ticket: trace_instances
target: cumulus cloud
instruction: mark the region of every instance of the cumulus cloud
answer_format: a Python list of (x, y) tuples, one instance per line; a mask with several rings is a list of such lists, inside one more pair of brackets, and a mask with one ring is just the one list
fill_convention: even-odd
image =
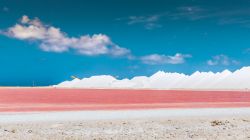
[(187, 54), (176, 53), (174, 56), (165, 55), (155, 54), (148, 55), (141, 57), (141, 61), (146, 64), (154, 65), (161, 64), (180, 64), (184, 63), (186, 58), (188, 58), (192, 57), (191, 55)]
[(238, 64), (239, 62), (235, 60), (230, 59), (228, 56), (221, 54), (222, 55), (218, 55), (211, 57), (213, 58), (209, 60), (208, 59), (207, 64), (211, 66), (219, 65), (223, 65), (227, 66), (233, 64)]
[[(142, 62), (146, 64), (154, 65), (159, 64), (180, 64), (185, 62), (185, 58), (191, 57), (191, 55), (182, 54), (178, 53), (173, 56), (156, 54), (153, 54), (141, 57), (134, 56), (129, 49), (121, 47), (113, 42), (108, 36), (104, 34), (84, 35), (77, 37), (70, 37), (64, 32), (59, 28), (49, 25), (45, 24), (38, 18), (30, 19), (28, 16), (24, 15), (19, 21), (18, 23), (4, 31), (0, 31), (0, 35), (1, 34), (8, 36), (8, 37), (26, 41), (37, 42), (39, 43), (39, 48), (44, 51), (51, 52), (61, 53), (70, 51), (77, 52), (78, 54), (90, 56), (99, 55), (124, 56), (130, 60), (138, 60), (138, 59)], [(159, 16), (151, 16), (146, 18), (144, 17), (131, 17), (129, 24), (134, 24), (143, 22), (147, 22), (148, 26), (153, 26), (154, 22), (158, 21)]]
[(44, 24), (38, 18), (30, 19), (28, 16), (24, 15), (17, 24), (12, 27), (8, 28), (4, 33), (6, 35), (10, 37), (22, 40), (35, 41), (40, 43), (39, 47), (44, 51), (53, 52), (62, 52), (71, 51), (71, 50), (83, 55), (87, 55), (91, 56), (96, 55), (104, 55), (121, 56), (130, 55), (130, 50), (126, 48), (121, 47), (112, 42), (108, 36), (104, 34), (95, 34), (91, 36), (89, 35), (83, 35), (79, 37), (69, 37), (66, 33), (62, 32), (59, 28)]
[(226, 70), (219, 72), (215, 73), (211, 72), (201, 72), (197, 71), (190, 75), (186, 75), (181, 73), (169, 73), (161, 71), (158, 72), (149, 77), (143, 76), (138, 76), (131, 79), (125, 79), (119, 80), (112, 76), (108, 75), (93, 76), (88, 78), (79, 79), (75, 79), (71, 81), (65, 81), (55, 86), (55, 87), (80, 88), (115, 88), (150, 89), (213, 89), (222, 89), (226, 90), (237, 89), (250, 89), (250, 67), (244, 67), (240, 69), (233, 72)]

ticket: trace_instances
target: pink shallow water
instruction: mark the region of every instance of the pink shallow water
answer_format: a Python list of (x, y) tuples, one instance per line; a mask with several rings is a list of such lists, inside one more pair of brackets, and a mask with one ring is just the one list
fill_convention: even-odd
[(204, 108), (237, 107), (250, 107), (250, 92), (246, 91), (202, 91), (180, 90), (138, 90), (116, 89), (73, 89), (51, 88), (0, 88), (0, 112), (5, 112), (36, 111), (50, 111), (83, 110), (110, 110), (133, 109), (143, 109), (166, 108)]

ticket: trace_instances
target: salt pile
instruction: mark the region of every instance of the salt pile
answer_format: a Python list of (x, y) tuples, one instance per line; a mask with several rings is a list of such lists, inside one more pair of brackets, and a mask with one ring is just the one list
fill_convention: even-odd
[(224, 89), (228, 90), (235, 89), (250, 89), (250, 67), (244, 67), (240, 69), (233, 72), (226, 70), (219, 72), (215, 73), (211, 72), (201, 72), (197, 71), (190, 75), (186, 75), (181, 73), (170, 73), (159, 71), (151, 76), (150, 77), (142, 76), (138, 76), (131, 79), (125, 79), (119, 80), (109, 75), (92, 76), (92, 77), (80, 79), (75, 79), (71, 81), (66, 81), (54, 86), (56, 87), (79, 88), (120, 88), (143, 89)]

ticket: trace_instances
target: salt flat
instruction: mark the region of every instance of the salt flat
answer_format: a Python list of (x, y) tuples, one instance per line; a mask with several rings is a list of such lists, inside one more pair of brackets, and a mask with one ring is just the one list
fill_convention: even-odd
[(136, 110), (109, 110), (105, 111), (101, 110), (97, 111), (72, 111), (50, 112), (16, 112), (0, 113), (0, 123), (33, 122), (39, 122), (46, 121), (44, 122), (53, 121), (70, 121), (93, 120), (105, 120), (128, 119), (140, 119), (147, 118), (145, 119), (156, 118), (178, 118), (199, 117), (203, 117), (234, 116), (250, 116), (250, 108), (204, 108), (202, 109), (158, 109)]
[(173, 110), (162, 110), (118, 111), (104, 111), (64, 112), (16, 113), (1, 113), (0, 118), (0, 139), (10, 140), (14, 139), (21, 140), (25, 139), (28, 140), (34, 139), (38, 140), (46, 139), (85, 140), (111, 140), (109, 139), (118, 140), (133, 140), (137, 139), (154, 140), (152, 139), (159, 140), (171, 139), (175, 140), (184, 139), (193, 139), (220, 140), (227, 139), (238, 140), (243, 140), (250, 139), (250, 108), (230, 108), (225, 109), (201, 109)]

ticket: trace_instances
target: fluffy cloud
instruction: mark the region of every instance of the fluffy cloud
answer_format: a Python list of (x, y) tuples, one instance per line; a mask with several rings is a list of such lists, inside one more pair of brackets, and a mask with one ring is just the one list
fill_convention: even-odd
[(141, 61), (146, 64), (154, 65), (161, 64), (181, 64), (185, 62), (185, 58), (188, 58), (193, 57), (191, 55), (187, 54), (176, 53), (174, 56), (161, 55), (157, 54), (153, 54), (141, 57)]
[(119, 80), (113, 77), (114, 76), (107, 75), (93, 76), (89, 78), (77, 79), (70, 81), (66, 81), (54, 86), (57, 87), (63, 87), (74, 88), (72, 87), (81, 88), (115, 88), (150, 89), (208, 89), (213, 90), (222, 89), (226, 90), (239, 89), (243, 90), (250, 89), (250, 67), (244, 67), (240, 69), (233, 72), (226, 70), (219, 72), (215, 73), (211, 72), (201, 72), (197, 71), (190, 75), (186, 75), (181, 73), (169, 73), (161, 71), (158, 72), (149, 77), (144, 76), (140, 76), (129, 79), (125, 79)]
[(112, 42), (110, 38), (106, 35), (102, 34), (95, 34), (92, 36), (88, 35), (84, 35), (79, 37), (68, 37), (68, 35), (60, 30), (61, 29), (52, 26), (46, 25), (37, 18), (31, 19), (27, 16), (24, 15), (17, 24), (12, 27), (8, 28), (8, 29), (4, 34), (10, 37), (15, 38), (22, 40), (37, 41), (40, 43), (40, 48), (45, 51), (52, 52), (65, 52), (71, 50), (83, 55), (90, 55), (88, 56), (97, 55), (101, 55), (124, 56), (130, 54), (130, 50), (121, 47)]
[[(112, 42), (108, 36), (104, 34), (95, 34), (91, 36), (89, 35), (83, 35), (79, 37), (69, 37), (66, 33), (62, 32), (59, 28), (53, 26), (47, 25), (42, 22), (37, 18), (31, 19), (24, 14), (17, 24), (9, 28), (5, 31), (0, 31), (0, 33), (12, 38), (15, 38), (20, 40), (38, 42), (41, 50), (49, 52), (54, 52), (59, 53), (71, 51), (78, 52), (76, 53), (89, 56), (100, 55), (124, 56), (131, 60), (138, 60), (138, 59), (142, 62), (146, 64), (154, 65), (159, 64), (180, 64), (185, 62), (185, 58), (191, 57), (191, 55), (185, 55), (178, 53), (173, 56), (154, 54), (149, 55), (140, 57), (133, 56), (129, 49), (123, 48)], [(156, 21), (158, 21), (159, 16), (155, 15), (146, 18), (144, 17), (130, 17), (131, 21), (130, 20), (129, 24), (143, 23), (146, 22), (149, 26), (153, 27)]]
[(227, 66), (233, 64), (238, 64), (239, 62), (235, 60), (231, 60), (228, 56), (221, 54), (222, 55), (218, 55), (211, 57), (213, 58), (209, 60), (208, 59), (207, 64), (211, 66), (219, 65), (223, 65)]

